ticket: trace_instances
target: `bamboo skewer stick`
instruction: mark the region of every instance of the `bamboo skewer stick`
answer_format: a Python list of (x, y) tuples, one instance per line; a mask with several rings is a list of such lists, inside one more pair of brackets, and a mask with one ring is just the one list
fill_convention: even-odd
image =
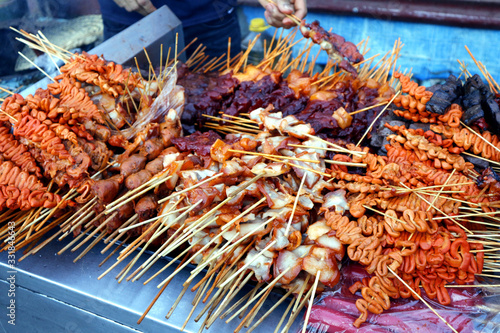
[(80, 255), (76, 257), (73, 261), (75, 263), (86, 255), (96, 244), (104, 238), (106, 234), (106, 230), (104, 230), (99, 236), (95, 238), (95, 239)]
[(198, 187), (224, 174), (221, 172), (220, 172), (202, 181), (197, 183), (194, 185), (190, 187), (174, 193), (158, 201), (159, 204), (161, 204), (176, 196), (180, 195)]
[(297, 287), (293, 288), (292, 288), (282, 297), (256, 322), (246, 333), (250, 333), (251, 332), (261, 324), (277, 307), (285, 300), (294, 292), (297, 290)]
[(416, 292), (397, 274), (389, 267), (388, 268), (388, 269), (400, 282), (404, 284), (407, 289), (409, 290), (425, 304), (432, 312), (450, 328), (453, 332), (458, 333), (446, 320), (442, 317)]
[(325, 162), (331, 164), (342, 165), (346, 166), (359, 167), (367, 167), (367, 164), (363, 163), (345, 162), (341, 161), (331, 160), (324, 159)]
[[(442, 192), (444, 188), (445, 187), (441, 187), (438, 194), (436, 194), (430, 205), (428, 207), (426, 211), (429, 211)], [(456, 171), (456, 169), (452, 169), (454, 170), (452, 171), (447, 179), (444, 184), (445, 185), (449, 182), (453, 175)]]
[(292, 307), (293, 303), (294, 305), (294, 301), (292, 298), (292, 301), (290, 301), (288, 306), (284, 312), (280, 320), (276, 326), (274, 332), (275, 333), (277, 333), (281, 327), (286, 317), (290, 311)]
[[(258, 231), (260, 228), (273, 221), (277, 218), (277, 216), (273, 216), (275, 217), (272, 217), (255, 228), (249, 233), (231, 245), (229, 245), (230, 243), (229, 242), (221, 248), (221, 250), (215, 254), (214, 255), (214, 256), (208, 259), (209, 261), (215, 259), (220, 256), (224, 255), (226, 253), (235, 249), (241, 243), (248, 238), (252, 236), (254, 232)], [(200, 265), (197, 268), (190, 272), (193, 273), (197, 272), (202, 269), (206, 266)]]
[(202, 114), (202, 116), (207, 118), (217, 120), (235, 124), (242, 126), (247, 127), (254, 129), (256, 129), (260, 131), (260, 127), (259, 126), (247, 124), (240, 122), (227, 119), (216, 117), (204, 114)]
[[(161, 295), (168, 285), (169, 284), (165, 284), (162, 288), (157, 294), (153, 300), (149, 305), (140, 318), (137, 322), (137, 324), (140, 324), (147, 315), (153, 306)], [(187, 258), (184, 258), (179, 264), (179, 266), (184, 263)]]
[(2, 87), (0, 87), (0, 90), (5, 92), (11, 95), (14, 95), (14, 92), (11, 91)]
[(306, 177), (307, 177), (307, 173), (304, 173), (303, 178), (302, 176), (301, 182), (297, 191), (297, 192), (289, 219), (284, 233), (285, 237), (288, 237), (288, 235), (293, 219), (297, 206), (303, 185), (304, 185)]
[[(203, 324), (202, 323), (202, 328), (203, 328), (209, 319), (213, 310), (214, 310), (218, 303), (217, 300), (222, 295), (220, 294), (224, 295), (224, 289), (221, 288), (217, 290), (217, 291), (212, 298), (205, 306), (195, 319), (195, 322), (198, 322), (201, 318), (209, 309), (210, 308), (211, 309), (207, 315), (205, 320)], [(208, 292), (203, 301), (204, 302), (208, 301), (209, 293)], [(212, 287), (213, 288), (217, 282), (217, 277)]]
[(297, 318), (308, 299), (313, 295), (313, 289), (311, 288), (299, 304), (296, 310), (293, 310), (291, 314), (287, 323), (281, 332), (282, 333), (287, 333), (295, 320)]
[[(188, 261), (180, 267), (178, 268), (158, 285), (157, 288), (159, 288), (164, 284), (170, 282), (175, 276), (177, 274), (188, 264), (189, 264), (189, 261)], [(202, 253), (211, 245), (211, 242), (209, 242), (200, 249), (194, 254), (193, 253), (192, 258), (194, 258), (198, 255)], [(199, 239), (193, 242), (191, 246), (186, 249), (185, 251), (190, 249), (195, 245), (203, 239), (199, 237)]]
[(350, 113), (348, 114), (351, 116), (374, 108), (388, 104), (387, 100), (386, 102), (382, 102), (374, 105), (357, 110)]
[(35, 230), (36, 231), (38, 231), (44, 224), (46, 222), (54, 215), (62, 204), (63, 202), (67, 200), (69, 196), (70, 196), (77, 191), (75, 189), (71, 189), (61, 200), (54, 208), (50, 210), (50, 212), (46, 218), (41, 222), (38, 225)]
[(312, 163), (318, 164), (321, 162), (318, 160), (313, 160), (294, 157), (291, 156), (279, 155), (266, 154), (262, 153), (247, 151), (242, 150), (228, 149), (229, 152), (245, 154), (250, 155), (260, 156), (273, 158), (278, 159), (282, 159), (298, 161)]
[[(494, 211), (492, 212), (486, 212), (471, 214), (458, 215), (454, 215), (453, 218), (474, 217), (479, 216), (491, 217), (489, 216), (492, 215), (500, 214), (500, 211)], [(433, 220), (449, 219), (447, 218), (450, 218), (445, 216), (443, 217), (434, 217)]]
[(304, 322), (304, 327), (303, 325), (302, 333), (305, 333), (306, 331), (309, 320), (310, 315), (316, 291), (320, 277), (322, 271), (318, 270), (316, 276), (316, 278), (314, 284), (312, 288), (311, 299), (310, 297), (309, 304), (307, 309), (306, 316)]
[(195, 297), (195, 299), (192, 305), (194, 305), (193, 306), (184, 323), (181, 329), (181, 331), (183, 331), (189, 321), (195, 310), (198, 306), (200, 302), (202, 299), (202, 295), (203, 295), (210, 284), (213, 277), (213, 275), (211, 275), (209, 279), (205, 282), (203, 287), (199, 290), (200, 292), (199, 296)]
[(356, 145), (358, 148), (359, 146), (366, 136), (371, 130), (373, 126), (375, 123), (385, 111), (388, 107), (401, 92), (402, 91), (398, 91), (391, 99), (381, 111), (374, 119), (369, 126), (362, 137)]
[(495, 161), (485, 158), (481, 156), (466, 152), (462, 152), (462, 154), (477, 158), (483, 160), (487, 161), (488, 162), (493, 164), (500, 165), (500, 162)]
[[(227, 324), (231, 321), (238, 315), (246, 309), (251, 304), (256, 300), (260, 298), (268, 289), (272, 289), (275, 285), (292, 267), (289, 267), (286, 269), (275, 278), (264, 288), (256, 295), (249, 300), (246, 304), (230, 317), (226, 322)], [(227, 286), (227, 282), (231, 280), (227, 280), (222, 284)]]
[[(239, 306), (248, 299), (254, 296), (256, 292), (263, 284), (264, 283), (258, 283), (255, 287), (244, 296), (242, 297), (218, 318), (223, 319), (226, 317), (235, 310)], [(253, 275), (253, 271), (252, 273), (248, 275), (235, 291), (235, 293), (238, 293), (241, 289), (250, 279)]]
[(257, 259), (273, 246), (278, 241), (274, 240), (276, 241), (273, 241), (262, 250), (256, 255), (250, 261), (240, 268), (237, 272), (227, 279), (226, 280), (224, 283), (219, 286), (219, 288), (223, 288), (225, 286), (231, 281), (239, 274), (243, 271), (249, 266)]
[(261, 307), (263, 303), (267, 298), (272, 290), (272, 288), (269, 288), (266, 292), (257, 302), (247, 315), (245, 317), (234, 331), (236, 333), (240, 331), (243, 327), (243, 326), (248, 327), (251, 323)]
[(182, 212), (190, 208), (191, 207), (184, 207), (179, 209), (168, 212), (164, 214), (158, 215), (157, 216), (152, 218), (127, 227), (123, 227), (119, 229), (118, 230), (119, 233), (122, 233), (138, 227), (155, 221), (176, 213)]
[[(119, 234), (119, 229), (117, 229), (107, 237), (104, 241), (104, 243), (108, 244), (112, 244), (117, 242), (123, 235), (124, 234)], [(138, 216), (139, 215), (135, 214), (133, 216), (129, 218), (126, 222), (122, 224), (122, 227), (125, 227), (138, 220)], [(108, 245), (106, 248), (101, 251), (101, 254), (104, 254), (107, 250), (110, 245)], [(118, 236), (118, 237), (115, 236), (119, 235)]]
[[(121, 243), (116, 246), (116, 247), (104, 260), (99, 263), (98, 267), (100, 267), (105, 263), (127, 242), (130, 237), (130, 235), (128, 235)], [(111, 245), (115, 244), (116, 243), (111, 243)]]
[(494, 145), (483, 137), (482, 135), (478, 133), (474, 130), (461, 121), (460, 122), (461, 124), (470, 131), (474, 134), (480, 138), (487, 144), (491, 146), (491, 147), (499, 152), (500, 152), (500, 149), (496, 146)]
[(326, 140), (320, 138), (316, 136), (305, 133), (302, 134), (311, 139), (316, 140), (335, 148), (339, 150), (339, 152), (341, 152), (349, 154), (357, 155), (361, 157), (367, 153), (363, 152), (357, 151), (352, 151), (330, 142)]
[(70, 251), (73, 252), (74, 252), (84, 244), (99, 231), (103, 228), (115, 217), (116, 213), (114, 213), (109, 217), (102, 223), (96, 228), (81, 242)]
[(20, 55), (27, 61), (35, 67), (42, 73), (50, 79), (55, 83), (57, 82), (48, 74), (41, 68), (32, 61), (22, 53), (20, 52), (17, 53)]
[[(437, 207), (431, 204), (431, 203), (418, 193), (415, 193), (417, 196), (442, 214), (459, 226), (470, 234), (473, 234), (473, 232), (472, 232), (460, 223), (455, 220), (454, 218), (449, 216)], [(401, 185), (408, 188), (406, 185), (400, 182)]]
[(268, 157), (266, 158), (276, 162), (283, 163), (284, 163), (293, 167), (296, 167), (303, 170), (311, 172), (327, 177), (332, 178), (332, 175), (331, 175), (327, 173), (310, 168), (299, 165), (292, 163), (289, 162), (285, 160), (282, 160), (271, 157)]
[(490, 80), (490, 76), (486, 74), (485, 70), (483, 68), (482, 64), (478, 62), (475, 58), (472, 53), (466, 45), (465, 46), (465, 47), (467, 51), (478, 68), (484, 76), (485, 78), (493, 89), (492, 89), (495, 93), (499, 93), (498, 92), (495, 87), (495, 86)]
[[(218, 308), (210, 319), (208, 319), (206, 326), (211, 326), (215, 320), (219, 317), (220, 313), (225, 309), (227, 305), (239, 291), (243, 285), (244, 286), (248, 282), (249, 278), (245, 278), (243, 282), (241, 280), (245, 277), (245, 273), (240, 273), (236, 281), (232, 285), (227, 295), (222, 303)], [(217, 280), (215, 283), (216, 284)]]
[(116, 210), (129, 202), (137, 197), (142, 195), (157, 186), (173, 177), (173, 175), (168, 176), (165, 178), (163, 178), (167, 171), (163, 171), (159, 176), (154, 176), (147, 182), (131, 191), (128, 192), (123, 196), (106, 206), (105, 214), (108, 214)]

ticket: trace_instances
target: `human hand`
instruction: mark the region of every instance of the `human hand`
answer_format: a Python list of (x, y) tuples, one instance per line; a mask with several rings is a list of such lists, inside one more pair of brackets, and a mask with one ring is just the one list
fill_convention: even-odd
[(156, 8), (152, 3), (150, 0), (114, 0), (114, 1), (119, 7), (123, 8), (129, 12), (135, 11), (144, 16), (145, 16), (151, 13), (156, 10)]
[(307, 12), (307, 0), (259, 0), (262, 6), (266, 9), (265, 14), (266, 19), (269, 24), (275, 27), (280, 27), (289, 28), (298, 24), (294, 21), (285, 15), (289, 15), (294, 14), (300, 21), (306, 16)]

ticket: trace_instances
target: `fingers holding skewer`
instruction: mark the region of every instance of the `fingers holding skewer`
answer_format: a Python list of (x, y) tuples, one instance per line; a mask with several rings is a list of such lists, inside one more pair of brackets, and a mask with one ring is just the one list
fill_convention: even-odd
[(300, 25), (301, 20), (307, 15), (307, 0), (275, 0), (277, 1), (269, 0), (259, 0), (262, 6), (266, 9), (265, 16), (268, 23), (275, 27), (279, 27), (290, 28), (293, 26)]

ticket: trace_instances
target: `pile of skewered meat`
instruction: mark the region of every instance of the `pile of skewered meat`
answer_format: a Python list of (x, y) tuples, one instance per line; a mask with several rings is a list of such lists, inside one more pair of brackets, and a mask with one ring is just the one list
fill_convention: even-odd
[[(409, 76), (395, 71), (394, 78), (401, 86), (402, 94), (394, 97), (394, 115), (413, 122), (430, 124), (428, 130), (402, 125), (386, 124), (386, 157), (359, 143), (382, 107), (351, 115), (354, 111), (389, 101), (395, 94), (394, 84), (366, 76), (336, 75), (327, 85), (319, 84), (318, 76), (292, 69), (287, 77), (270, 66), (245, 66), (242, 71), (229, 69), (223, 73), (200, 74), (180, 65), (177, 75), (147, 81), (129, 69), (84, 53), (63, 66), (54, 83), (25, 98), (17, 94), (7, 98), (1, 106), (0, 123), (0, 208), (10, 210), (40, 208), (35, 215), (71, 214), (61, 223), (56, 235), (75, 235), (72, 245), (84, 237), (77, 249), (96, 236), (110, 245), (124, 238), (132, 240), (108, 271), (127, 258), (134, 257), (118, 277), (139, 280), (159, 258), (172, 254), (183, 260), (174, 273), (159, 284), (166, 285), (186, 264), (195, 264), (187, 285), (200, 273), (206, 276), (191, 289), (195, 290), (215, 279), (207, 295), (234, 297), (241, 286), (252, 279), (263, 289), (256, 297), (264, 300), (274, 286), (295, 295), (302, 306), (310, 295), (338, 284), (342, 263), (348, 260), (362, 263), (369, 276), (348, 286), (351, 293), (360, 296), (355, 303), (360, 315), (353, 325), (360, 328), (372, 313), (379, 314), (391, 307), (391, 299), (416, 297), (422, 293), (446, 306), (452, 301), (446, 285), (473, 283), (485, 264), (483, 242), (469, 235), (480, 236), (486, 229), (466, 218), (484, 222), (498, 207), (500, 178), (492, 168), (480, 169), (464, 158), (465, 153), (500, 163), (499, 137), (485, 130), (485, 123), (471, 114), (482, 108), (486, 120), (498, 115), (498, 103), (478, 77), (470, 77), (464, 86), (452, 77), (442, 86), (428, 89), (413, 82)], [(356, 63), (364, 59), (351, 44), (326, 33), (313, 23), (301, 28), (317, 42)], [(202, 132), (205, 115), (218, 118), (220, 129), (233, 118), (253, 129), (222, 135), (212, 131)], [(203, 326), (209, 327), (229, 304), (218, 301), (209, 312)], [(27, 245), (31, 232), (21, 228), (32, 219), (31, 212), (18, 219), (19, 234)], [(155, 251), (143, 264), (135, 265), (146, 249)], [(256, 315), (250, 313), (244, 321), (248, 326)], [(158, 276), (163, 269), (149, 277), (148, 282)], [(294, 310), (289, 323), (299, 314)]]
[[(239, 116), (250, 112), (260, 107), (266, 107), (271, 104), (286, 116), (293, 115), (302, 121), (311, 124), (317, 134), (325, 135), (329, 137), (338, 137), (351, 141), (359, 140), (368, 126), (382, 107), (378, 107), (350, 116), (349, 113), (375, 105), (388, 100), (393, 96), (394, 90), (388, 82), (382, 83), (370, 78), (353, 78), (349, 76), (341, 76), (325, 87), (318, 83), (319, 78), (293, 69), (285, 79), (281, 72), (273, 71), (268, 68), (264, 70), (249, 64), (242, 73), (234, 73), (230, 72), (216, 76), (195, 75), (184, 69), (180, 71), (179, 84), (188, 86), (186, 107), (182, 117), (182, 124), (186, 133), (192, 133), (197, 129), (201, 129), (203, 124), (210, 119), (202, 115), (218, 116), (222, 113), (232, 116)], [(333, 116), (338, 109), (345, 111), (347, 124), (343, 124), (342, 120)], [(192, 79), (201, 84), (193, 85)]]
[[(84, 53), (76, 56), (73, 60), (61, 68), (61, 74), (45, 89), (39, 88), (34, 95), (30, 95), (25, 98), (18, 94), (6, 98), (1, 107), (3, 111), (0, 117), (2, 124), (2, 154), (4, 159), (2, 183), (11, 194), (11, 199), (4, 203), (9, 209), (41, 207), (50, 208), (59, 203), (61, 197), (48, 191), (45, 179), (50, 179), (60, 189), (68, 187), (82, 193), (91, 177), (108, 166), (113, 155), (119, 154), (122, 158), (140, 149), (147, 150), (152, 138), (159, 136), (161, 126), (178, 125), (180, 113), (173, 119), (164, 119), (165, 125), (152, 125), (145, 129), (137, 129), (139, 121), (147, 114), (167, 114), (162, 110), (152, 110), (154, 98), (158, 96), (158, 82), (144, 81), (138, 74), (113, 63)], [(13, 204), (13, 196), (19, 197), (18, 203)], [(85, 200), (84, 194), (77, 199)], [(133, 135), (126, 135), (135, 129)], [(135, 105), (139, 105), (141, 109), (136, 109)], [(176, 126), (179, 132), (181, 126)]]

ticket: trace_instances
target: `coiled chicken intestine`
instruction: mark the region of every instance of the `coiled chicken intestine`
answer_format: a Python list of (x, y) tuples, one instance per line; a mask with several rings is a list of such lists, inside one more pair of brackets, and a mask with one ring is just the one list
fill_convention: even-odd
[(426, 111), (426, 105), (417, 100), (415, 97), (408, 95), (399, 95), (394, 99), (393, 103), (398, 107), (402, 107), (407, 110), (408, 110), (410, 114), (419, 114), (423, 117), (428, 117), (429, 115), (430, 114)]
[(437, 115), (436, 115), (426, 112), (415, 113), (408, 110), (400, 110), (396, 109), (392, 111), (396, 116), (401, 117), (414, 122), (429, 123), (436, 123), (437, 121)]
[(21, 95), (16, 93), (10, 96), (6, 97), (2, 104), (1, 104), (0, 108), (3, 112), (0, 113), (0, 121), (13, 121), (12, 117), (16, 119), (20, 117), (15, 115), (19, 114), (23, 109), (28, 110), (30, 109), (26, 105), (26, 101)]
[(383, 192), (387, 190), (384, 186), (377, 184), (372, 184), (364, 182), (347, 182), (343, 180), (340, 180), (336, 182), (332, 182), (333, 187), (337, 189), (345, 189), (351, 193), (378, 193)]
[(463, 112), (461, 106), (457, 104), (452, 104), (449, 109), (445, 112), (445, 114), (438, 116), (438, 118), (439, 122), (444, 123), (453, 128), (456, 128), (460, 126), (460, 119), (462, 118)]
[(46, 189), (36, 176), (27, 172), (22, 170), (20, 167), (16, 166), (10, 161), (5, 161), (0, 164), (0, 185), (9, 186), (13, 186), (21, 190), (22, 189), (26, 188), (31, 191), (38, 190), (46, 190)]
[(433, 95), (433, 93), (427, 90), (424, 86), (420, 86), (414, 81), (412, 81), (410, 77), (400, 72), (394, 71), (393, 77), (398, 79), (400, 82), (402, 87), (401, 88), (403, 93), (407, 93), (421, 103), (425, 105), (430, 99)]
[(386, 123), (384, 126), (399, 134), (388, 135), (387, 138), (391, 143), (396, 142), (403, 144), (406, 149), (412, 149), (416, 154), (419, 160), (422, 161), (433, 159), (436, 168), (441, 168), (449, 170), (454, 168), (458, 171), (469, 170), (473, 169), (474, 165), (469, 162), (465, 162), (464, 158), (457, 154), (453, 154), (447, 149), (432, 143), (424, 137), (424, 131), (421, 129), (407, 129), (404, 125), (398, 126), (392, 126)]
[(59, 75), (54, 80), (61, 80), (47, 85), (47, 87), (51, 94), (55, 95), (59, 95), (60, 100), (59, 103), (59, 107), (69, 109), (73, 113), (77, 113), (72, 117), (81, 118), (87, 118), (92, 119), (102, 124), (105, 124), (104, 118), (101, 112), (94, 103), (93, 103), (85, 89), (81, 88), (81, 85), (76, 82), (72, 79), (64, 76)]
[[(27, 188), (20, 189), (14, 186), (7, 185), (0, 185), (0, 207), (3, 208), (27, 210), (40, 207), (49, 208), (54, 208), (62, 200), (59, 195), (43, 190), (37, 190), (31, 191)], [(66, 204), (62, 203), (59, 207), (64, 208)]]
[[(500, 163), (500, 141), (498, 137), (487, 131), (481, 132), (482, 138), (475, 134), (470, 130), (466, 128), (454, 128), (443, 125), (431, 125), (431, 130), (437, 133), (442, 134), (445, 138), (453, 140), (453, 143), (457, 146), (466, 150), (470, 149), (475, 154)], [(497, 149), (493, 148), (497, 146)], [(491, 145), (487, 143), (488, 141)]]
[(425, 106), (413, 100), (408, 96), (398, 96), (395, 100), (395, 105), (399, 107), (407, 107), (415, 106), (419, 108), (418, 110), (411, 108), (408, 110), (393, 110), (393, 113), (397, 116), (416, 122), (435, 124), (445, 124), (448, 126), (455, 128), (459, 127), (461, 117), (463, 113), (462, 110), (458, 104), (452, 104), (447, 112), (442, 115), (432, 113), (425, 111)]
[(73, 158), (66, 149), (60, 138), (45, 124), (41, 123), (39, 120), (27, 115), (14, 125), (14, 135), (26, 138), (40, 147), (41, 149), (46, 151), (52, 155), (56, 156), (61, 159), (65, 159), (74, 164), (74, 160)]
[(4, 159), (12, 161), (15, 165), (28, 172), (36, 174), (37, 177), (41, 177), (41, 171), (39, 167), (38, 167), (34, 158), (28, 150), (27, 147), (22, 144), (10, 133), (10, 129), (5, 126), (0, 126), (0, 152), (4, 158)]
[(438, 209), (448, 215), (453, 214), (457, 214), (460, 206), (460, 202), (449, 200), (445, 197), (440, 197), (434, 201), (431, 207), (430, 203), (434, 200), (434, 196), (413, 193), (403, 196), (398, 196), (387, 199), (383, 198), (379, 198), (376, 194), (361, 194), (357, 196), (347, 198), (350, 206), (350, 212), (353, 217), (359, 218), (366, 214), (366, 208), (363, 206), (375, 206), (383, 210), (391, 209), (399, 212), (403, 212), (408, 209), (416, 211), (418, 210), (425, 211), (429, 208), (429, 212), (435, 214)]
[(84, 52), (81, 54), (77, 55), (69, 62), (60, 69), (62, 73), (80, 81), (85, 82), (100, 87), (103, 92), (112, 94), (115, 98), (124, 94), (127, 87), (132, 92), (136, 87), (143, 88), (140, 77), (137, 73), (133, 73), (130, 69), (125, 69), (120, 65), (105, 60), (95, 55), (90, 55)]

